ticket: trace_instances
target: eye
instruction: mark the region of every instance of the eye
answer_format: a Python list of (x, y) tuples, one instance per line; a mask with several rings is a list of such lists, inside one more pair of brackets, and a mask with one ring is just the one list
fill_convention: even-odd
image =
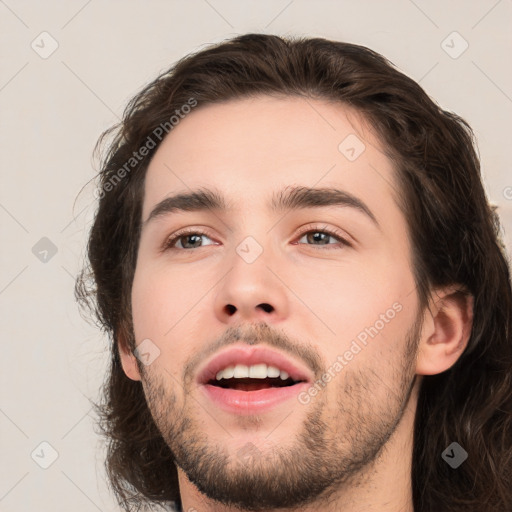
[[(309, 226), (309, 230), (303, 230), (300, 236), (301, 239), (305, 237), (308, 241), (313, 243), (306, 245), (316, 245), (323, 249), (329, 250), (351, 245), (342, 235), (342, 233), (335, 230), (326, 229), (325, 226), (320, 228)], [(197, 245), (201, 243), (201, 237), (205, 237), (211, 240), (208, 234), (202, 231), (191, 229), (184, 229), (174, 234), (165, 241), (162, 248), (163, 251), (170, 250), (189, 250), (204, 247), (204, 245)], [(336, 239), (339, 243), (330, 243), (327, 241), (330, 237)], [(327, 245), (332, 247), (321, 247)]]
[[(343, 237), (341, 233), (335, 230), (326, 229), (325, 226), (321, 228), (316, 227), (311, 230), (311, 226), (307, 231), (303, 231), (301, 234), (301, 239), (305, 238), (314, 245), (321, 246), (332, 246), (330, 247), (322, 247), (320, 248), (329, 250), (333, 249), (340, 248), (340, 246), (351, 246), (351, 244)], [(335, 244), (329, 243), (328, 240), (330, 238), (335, 238), (339, 243)], [(320, 242), (318, 244), (313, 242)]]
[[(196, 244), (200, 242), (200, 237), (205, 237), (209, 238), (208, 234), (197, 230), (187, 229), (189, 230), (183, 230), (176, 233), (166, 240), (164, 244), (163, 250), (174, 249), (182, 249), (187, 250), (196, 248), (201, 247)], [(181, 247), (175, 247), (181, 242)], [(193, 247), (185, 247), (190, 244)], [(184, 240), (184, 244), (182, 243)]]

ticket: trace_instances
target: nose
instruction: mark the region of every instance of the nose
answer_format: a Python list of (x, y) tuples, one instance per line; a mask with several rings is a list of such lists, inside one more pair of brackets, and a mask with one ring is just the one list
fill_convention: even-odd
[(231, 268), (220, 282), (215, 301), (215, 312), (219, 320), (228, 324), (233, 324), (257, 322), (277, 323), (285, 319), (289, 312), (289, 304), (288, 289), (285, 283), (286, 277), (277, 260), (273, 258), (270, 251), (265, 251), (250, 263), (236, 252), (230, 260)]

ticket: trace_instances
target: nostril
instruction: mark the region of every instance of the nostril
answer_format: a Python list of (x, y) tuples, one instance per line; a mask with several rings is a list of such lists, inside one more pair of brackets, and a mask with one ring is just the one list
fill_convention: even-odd
[(274, 308), (270, 305), (265, 303), (260, 305), (261, 308), (265, 310), (264, 311), (268, 313), (272, 311), (273, 309)]

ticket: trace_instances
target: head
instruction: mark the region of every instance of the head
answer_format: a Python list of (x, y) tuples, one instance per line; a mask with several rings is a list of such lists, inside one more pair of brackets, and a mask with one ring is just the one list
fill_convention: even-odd
[[(362, 469), (375, 462), (405, 416), (411, 415), (412, 485), (415, 511), (507, 508), (512, 500), (506, 479), (511, 477), (512, 381), (512, 297), (509, 271), (499, 236), (499, 221), (484, 193), (471, 128), (459, 117), (438, 107), (424, 91), (383, 57), (361, 46), (318, 39), (284, 39), (274, 36), (249, 33), (184, 58), (141, 91), (128, 105), (121, 123), (103, 135), (113, 134), (100, 171), (99, 205), (88, 244), (89, 265), (78, 277), (77, 299), (92, 306), (111, 341), (111, 366), (98, 409), (109, 445), (107, 468), (113, 488), (124, 506), (180, 500), (177, 465), (201, 491), (227, 503), (257, 510), (303, 502), (328, 494), (333, 485), (353, 485)], [(197, 376), (213, 353), (240, 342), (274, 348), (306, 368), (312, 384), (281, 408), (281, 423), (269, 430), (267, 416), (219, 416), (200, 392)], [(454, 440), (468, 452), (468, 459), (454, 471), (440, 455)], [(152, 364), (136, 356), (138, 346), (146, 347)], [(182, 209), (165, 216), (170, 197)]]

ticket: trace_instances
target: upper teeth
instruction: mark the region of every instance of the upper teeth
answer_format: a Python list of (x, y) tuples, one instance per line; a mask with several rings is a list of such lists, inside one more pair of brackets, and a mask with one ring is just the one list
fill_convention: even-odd
[(283, 380), (289, 379), (289, 375), (286, 371), (280, 370), (276, 367), (268, 366), (265, 364), (257, 364), (250, 366), (239, 364), (235, 366), (229, 366), (223, 370), (219, 371), (216, 375), (216, 380), (235, 378), (254, 378), (258, 379), (273, 378), (279, 377)]

